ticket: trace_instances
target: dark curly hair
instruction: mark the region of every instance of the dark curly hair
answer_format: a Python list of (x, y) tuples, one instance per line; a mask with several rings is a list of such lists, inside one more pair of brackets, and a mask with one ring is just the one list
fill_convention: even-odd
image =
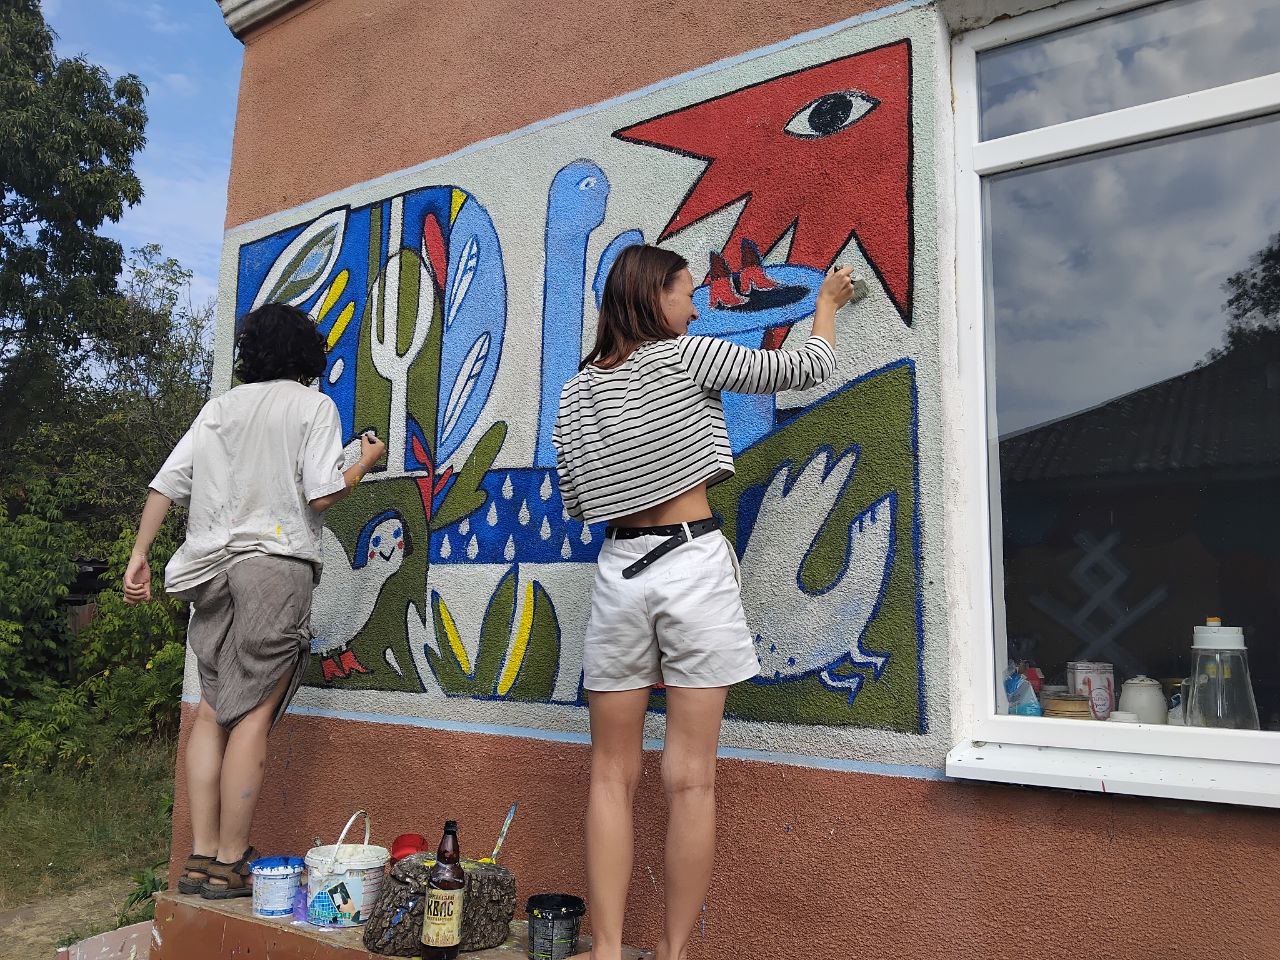
[(280, 379), (297, 380), (309, 385), (324, 373), (326, 366), (325, 341), (308, 314), (293, 306), (279, 303), (267, 303), (249, 312), (243, 317), (237, 341), (235, 375), (244, 384)]

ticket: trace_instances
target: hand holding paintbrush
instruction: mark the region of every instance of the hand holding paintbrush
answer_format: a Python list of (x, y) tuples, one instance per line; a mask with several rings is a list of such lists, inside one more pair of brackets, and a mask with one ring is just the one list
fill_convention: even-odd
[(867, 295), (868, 287), (864, 280), (853, 280), (851, 267), (837, 266), (825, 278), (818, 292), (812, 330), (814, 336), (822, 337), (834, 350), (835, 344), (835, 312), (848, 303), (861, 299)]

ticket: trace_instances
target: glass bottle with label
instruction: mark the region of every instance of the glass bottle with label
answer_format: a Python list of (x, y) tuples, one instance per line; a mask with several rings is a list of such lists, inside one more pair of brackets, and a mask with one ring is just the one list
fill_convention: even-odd
[(466, 881), (461, 862), (456, 820), (445, 823), (444, 833), (437, 852), (437, 861), (429, 876), (424, 907), (421, 955), (422, 960), (454, 960), (458, 957), (462, 934), (463, 911)]

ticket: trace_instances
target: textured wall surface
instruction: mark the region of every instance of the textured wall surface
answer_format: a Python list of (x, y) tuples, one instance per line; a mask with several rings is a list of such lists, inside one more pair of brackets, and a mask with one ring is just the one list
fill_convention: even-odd
[[(970, 638), (948, 637), (944, 624), (964, 620), (966, 557), (951, 556), (944, 576), (943, 515), (966, 463), (942, 457), (942, 389), (957, 377), (950, 247), (947, 21), (965, 28), (1041, 0), (944, 0), (940, 10), (912, 1), (827, 28), (878, 3), (525, 3), (483, 0), (456, 16), (433, 17), (411, 0), (317, 0), (248, 35), (224, 255), (218, 365), (225, 384), (235, 315), (270, 294), (310, 309), (332, 344), (324, 389), (336, 399), (349, 433), (373, 425), (393, 442), (394, 461), (330, 518), (330, 565), (317, 600), (316, 658), (295, 710), (274, 734), (253, 840), (264, 851), (298, 853), (367, 807), (380, 841), (461, 818), (464, 852), (488, 849), (511, 800), (521, 804), (503, 855), (527, 894), (550, 889), (584, 892), (580, 839), (589, 763), (577, 678), (589, 568), (600, 534), (563, 518), (544, 442), (546, 399), (592, 338), (597, 279), (621, 244), (642, 236), (686, 253), (701, 285), (718, 254), (735, 277), (699, 290), (706, 331), (766, 346), (806, 331), (814, 282), (831, 262), (850, 262), (872, 281), (869, 301), (841, 314), (838, 380), (773, 406), (730, 403), (740, 475), (715, 493), (742, 563), (766, 678), (734, 692), (719, 776), (721, 851), (695, 955), (710, 958), (1164, 958), (1172, 952), (1270, 960), (1280, 919), (1274, 861), (1280, 823), (1268, 812), (947, 782), (937, 770), (951, 741), (949, 660)], [(651, 946), (661, 918), (663, 803), (657, 753), (648, 753), (637, 811), (638, 853), (626, 939)], [(775, 291), (744, 290), (744, 239), (760, 250)], [(173, 849), (180, 860), (190, 844), (180, 764)], [(647, 731), (662, 734), (660, 698)]]
[[(940, 36), (935, 12), (918, 9), (829, 30), (501, 140), (271, 216), (228, 233), (219, 355), (225, 372), (234, 318), (267, 299), (293, 302), (313, 314), (329, 345), (329, 367), (319, 387), (338, 402), (348, 443), (370, 426), (389, 441), (389, 463), (326, 517), (326, 562), (313, 613), (315, 659), (299, 707), (341, 714), (393, 714), (541, 729), (585, 731), (580, 654), (594, 562), (604, 530), (569, 519), (559, 498), (550, 433), (560, 389), (592, 341), (600, 291), (614, 256), (629, 243), (656, 240), (686, 255), (694, 269), (700, 318), (692, 329), (754, 347), (783, 347), (806, 335), (818, 285), (830, 265), (847, 262), (870, 281), (871, 296), (840, 314), (837, 375), (817, 389), (773, 397), (725, 396), (739, 473), (712, 493), (741, 561), (744, 597), (763, 675), (731, 692), (726, 744), (823, 757), (936, 764), (945, 750), (945, 701), (929, 693), (945, 680), (937, 616), (940, 578), (924, 545), (939, 534), (926, 506), (938, 485), (937, 448), (937, 163)], [(660, 729), (661, 694), (652, 703)]]
[(676, 0), (618, 0), (604, 4), (573, 0), (476, 0), (465, 5), (465, 15), (448, 14), (445, 7), (412, 0), (321, 0), (289, 9), (278, 21), (253, 31), (246, 41), (230, 187), (228, 226), (236, 225), (524, 126), (637, 89), (727, 57), (744, 53), (888, 4), (881, 0), (760, 0), (746, 13), (740, 3), (718, 0), (690, 4)]
[[(1276, 957), (1275, 931), (1280, 928), (1280, 882), (1274, 869), (1280, 821), (1273, 813), (1111, 796), (864, 775), (724, 759), (719, 772), (719, 856), (702, 926), (692, 948), (697, 960), (846, 960), (862, 956), (889, 960), (1165, 960), (1172, 955), (1269, 960)], [(289, 717), (272, 737), (268, 780), (252, 840), (269, 852), (303, 851), (318, 831), (330, 843), (354, 809), (370, 810), (378, 843), (405, 831), (434, 835), (446, 817), (459, 817), (463, 854), (490, 849), (511, 800), (521, 803), (501, 857), (516, 874), (520, 899), (548, 889), (584, 893), (581, 838), (588, 769), (587, 747), (522, 738), (454, 734), (352, 721)], [(637, 855), (626, 933), (627, 942), (652, 946), (661, 925), (661, 838), (666, 820), (657, 753), (650, 753), (636, 804)], [(178, 835), (174, 850), (187, 850), (188, 835)], [(177, 808), (174, 824), (185, 824), (185, 809)]]

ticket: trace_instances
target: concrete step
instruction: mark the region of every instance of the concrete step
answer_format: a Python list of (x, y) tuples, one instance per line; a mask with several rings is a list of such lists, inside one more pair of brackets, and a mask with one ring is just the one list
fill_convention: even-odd
[[(363, 927), (325, 929), (294, 921), (290, 918), (262, 918), (253, 915), (250, 897), (219, 901), (167, 892), (158, 895), (149, 960), (226, 960), (230, 958), (285, 960), (374, 960), (384, 955), (368, 952), (362, 942)], [(527, 957), (527, 923), (513, 921), (509, 941), (493, 949), (464, 954), (470, 960), (515, 960)], [(629, 947), (623, 953), (625, 960), (648, 960), (653, 954)], [(590, 938), (584, 935), (579, 942), (579, 952), (590, 950)]]

